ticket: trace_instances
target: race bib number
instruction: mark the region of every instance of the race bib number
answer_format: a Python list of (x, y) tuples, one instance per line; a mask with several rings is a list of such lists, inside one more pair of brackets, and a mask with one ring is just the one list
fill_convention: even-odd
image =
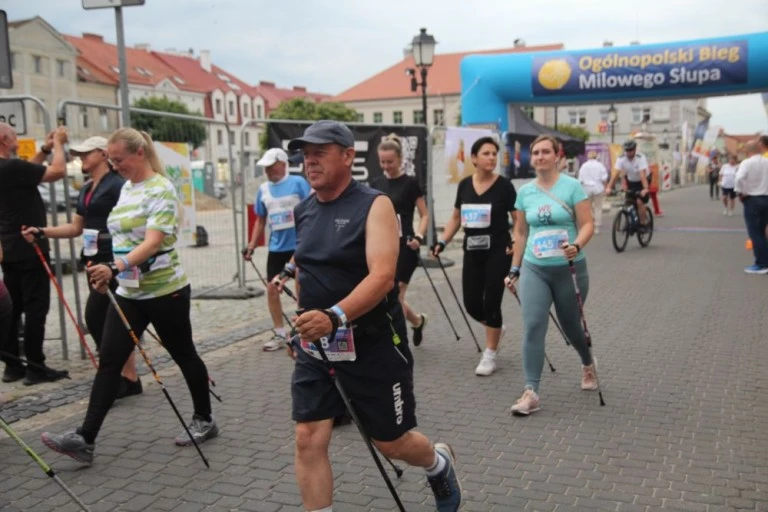
[(467, 228), (486, 228), (490, 226), (491, 222), (491, 204), (461, 204), (461, 226)]
[[(319, 340), (326, 355), (331, 362), (352, 361), (356, 361), (356, 355), (352, 328), (340, 327), (337, 331), (334, 339), (330, 341), (328, 337), (323, 337)], [(314, 343), (301, 340), (301, 346), (305, 353), (319, 360), (323, 360), (319, 352), (316, 348)]]
[(128, 288), (139, 288), (140, 282), (141, 272), (138, 267), (132, 267), (134, 268), (127, 269), (117, 275), (117, 281), (119, 285)]
[(559, 230), (547, 230), (541, 231), (535, 234), (532, 241), (533, 254), (538, 258), (549, 258), (559, 256), (563, 256), (563, 252), (562, 245), (568, 242), (569, 239), (567, 230), (561, 229)]
[(279, 207), (269, 211), (268, 217), (271, 230), (276, 231), (293, 228), (295, 225), (293, 209), (292, 207)]

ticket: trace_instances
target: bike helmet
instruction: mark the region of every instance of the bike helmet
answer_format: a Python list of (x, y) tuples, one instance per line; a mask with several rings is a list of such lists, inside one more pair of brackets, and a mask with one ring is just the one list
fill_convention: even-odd
[(636, 149), (637, 145), (635, 141), (633, 140), (629, 140), (625, 142), (624, 141), (623, 147), (624, 151), (631, 151)]

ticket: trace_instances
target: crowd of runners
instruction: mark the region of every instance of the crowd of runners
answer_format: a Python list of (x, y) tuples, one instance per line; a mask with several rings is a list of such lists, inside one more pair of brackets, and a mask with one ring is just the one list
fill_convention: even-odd
[[(421, 184), (402, 170), (402, 147), (396, 135), (386, 137), (377, 148), (383, 176), (366, 186), (353, 179), (354, 137), (348, 127), (336, 121), (318, 121), (286, 146), (289, 152), (303, 155), (304, 178), (287, 174), (288, 153), (279, 147), (268, 150), (259, 162), (268, 178), (259, 188), (254, 207), (259, 218), (242, 256), (250, 262), (260, 236), (269, 228), (266, 288), (274, 335), (262, 348), (266, 351), (284, 349), (296, 361), (291, 381), (292, 415), (295, 425), (295, 473), (305, 511), (332, 511), (334, 482), (328, 450), (335, 422), (348, 415), (359, 429), (399, 508), (404, 509), (378, 455), (423, 468), (439, 511), (458, 511), (463, 496), (455, 469), (456, 455), (449, 442), (435, 442), (416, 430), (413, 347), (439, 341), (429, 337), (428, 318), (405, 299), (409, 281), (423, 261), (421, 254), (430, 220)], [(83, 236), (83, 252), (90, 290), (84, 315), (99, 355), (86, 414), (79, 426), (67, 432), (41, 434), (45, 446), (89, 465), (94, 461), (99, 431), (116, 399), (144, 393), (134, 362), (137, 347), (183, 426), (175, 444), (195, 447), (207, 466), (200, 444), (218, 437), (208, 372), (194, 345), (190, 320), (190, 285), (175, 247), (182, 212), (175, 192), (147, 134), (128, 127), (70, 148), (90, 179), (82, 189), (72, 223), (49, 228), (37, 185), (63, 177), (67, 136), (63, 127), (51, 134), (30, 163), (11, 158), (18, 143), (11, 127), (0, 124), (0, 253), (5, 283), (0, 285), (0, 357), (5, 364), (3, 382), (22, 380), (28, 385), (59, 380), (67, 374), (46, 365), (42, 344), (51, 283), (47, 239)], [(523, 393), (511, 406), (512, 415), (525, 417), (541, 409), (541, 377), (546, 357), (545, 338), (551, 320), (578, 355), (582, 376), (573, 391), (601, 391), (583, 308), (590, 287), (585, 249), (596, 231), (592, 197), (612, 188), (616, 178), (637, 195), (641, 224), (649, 194), (648, 175), (630, 140), (611, 180), (601, 170), (576, 180), (559, 171), (560, 142), (544, 134), (531, 143), (531, 162), (537, 176), (518, 190), (497, 171), (499, 144), (493, 137), (478, 138), (469, 152), (477, 172), (459, 182), (452, 214), (429, 254), (442, 267), (441, 254), (462, 228), (462, 311), (484, 327), (485, 347), (473, 373), (484, 378), (496, 372), (496, 358), (505, 330), (500, 306), (507, 291), (521, 304)], [(755, 246), (755, 273), (768, 273), (768, 157), (768, 137), (747, 144), (751, 157), (733, 172), (733, 187), (744, 203), (747, 228)], [(180, 368), (193, 400), (193, 417), (185, 421), (142, 349), (139, 339), (145, 332), (160, 342)], [(20, 357), (17, 325), (22, 312), (25, 316), (25, 358)], [(296, 313), (283, 311), (279, 294), (284, 292), (297, 299)], [(725, 202), (726, 213), (733, 210), (733, 202)]]

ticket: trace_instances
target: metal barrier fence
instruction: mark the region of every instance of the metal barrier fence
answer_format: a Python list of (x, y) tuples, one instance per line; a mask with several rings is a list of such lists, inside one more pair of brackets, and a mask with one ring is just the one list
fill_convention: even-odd
[[(243, 295), (245, 286), (239, 249), (243, 244), (242, 216), (244, 212), (242, 198), (243, 181), (238, 162), (234, 159), (235, 127), (225, 122), (199, 116), (130, 108), (132, 127), (146, 131), (158, 142), (177, 142), (173, 150), (188, 153), (192, 162), (191, 176), (180, 177), (191, 180), (182, 189), (181, 204), (191, 204), (194, 199), (194, 209), (185, 213), (185, 224), (190, 223), (189, 229), (194, 230), (193, 243), (176, 243), (183, 266), (193, 285), (193, 298), (224, 297), (238, 297)], [(68, 127), (70, 143), (74, 145), (92, 136), (98, 135), (106, 137), (120, 127), (120, 106), (101, 104), (78, 100), (63, 100), (58, 107), (58, 120)], [(181, 170), (166, 163), (166, 167), (173, 180)]]
[[(44, 138), (52, 129), (51, 117), (45, 107), (45, 103), (37, 97), (26, 95), (7, 95), (0, 97), (0, 103), (17, 102), (22, 101), (26, 115), (25, 124), (29, 133), (20, 137)], [(71, 211), (67, 200), (70, 186), (69, 180), (65, 178), (60, 189), (55, 183), (40, 186), (48, 190), (49, 225), (56, 226), (60, 224), (58, 205), (63, 203), (65, 207), (66, 219), (70, 219)], [(60, 239), (54, 239), (51, 245), (53, 249), (53, 267), (59, 287), (64, 287), (64, 266), (74, 258), (75, 248), (73, 241), (69, 241), (69, 258), (63, 257)], [(74, 326), (69, 326), (64, 307), (61, 301), (56, 301), (58, 321), (58, 337), (61, 341), (62, 358), (68, 359), (68, 327), (75, 336)], [(76, 311), (78, 322), (82, 325), (82, 311), (78, 297), (76, 273), (72, 273), (76, 300)], [(81, 346), (81, 358), (86, 356)]]

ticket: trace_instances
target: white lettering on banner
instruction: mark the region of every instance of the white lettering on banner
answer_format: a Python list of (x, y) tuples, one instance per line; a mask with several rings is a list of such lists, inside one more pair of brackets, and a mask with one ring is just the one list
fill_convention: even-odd
[[(635, 87), (641, 87), (645, 89), (650, 89), (663, 85), (667, 82), (667, 77), (663, 72), (638, 74), (611, 75), (603, 72), (579, 76), (579, 88), (583, 90), (596, 89), (613, 89)], [(722, 76), (721, 70), (717, 68), (711, 69), (688, 69), (684, 67), (672, 68), (669, 72), (669, 84), (688, 84), (703, 85), (709, 82), (716, 82), (721, 80)]]
[(392, 390), (393, 390), (394, 408), (396, 416), (396, 424), (398, 425), (402, 424), (403, 420), (403, 407), (404, 403), (402, 400), (402, 392), (401, 387), (399, 382), (394, 384)]

